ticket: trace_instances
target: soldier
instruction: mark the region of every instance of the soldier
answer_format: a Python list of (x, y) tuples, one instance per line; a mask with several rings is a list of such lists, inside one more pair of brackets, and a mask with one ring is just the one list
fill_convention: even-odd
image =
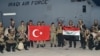
[(98, 33), (97, 29), (93, 26), (91, 30), (92, 30), (90, 36), (88, 40), (88, 46), (91, 51), (95, 46), (97, 33)]
[(9, 53), (12, 49), (13, 52), (15, 52), (16, 42), (15, 37), (15, 33), (14, 29), (11, 29), (7, 32), (9, 32), (6, 37), (7, 37), (6, 44), (6, 49)]
[(51, 44), (51, 48), (52, 46), (56, 47), (57, 43), (56, 31), (56, 27), (54, 23), (52, 21), (50, 30), (51, 36), (51, 40), (50, 38)]
[[(41, 41), (41, 45), (39, 46), (44, 47), (46, 46), (45, 43), (47, 41), (43, 40)], [(41, 23), (41, 26), (45, 26), (45, 22), (43, 20)], [(45, 31), (45, 30), (44, 29), (44, 31)]]
[[(83, 41), (83, 49), (86, 49), (86, 46), (88, 43), (89, 38), (93, 38), (92, 37), (90, 34), (90, 33), (89, 29), (86, 29), (84, 33), (84, 34), (83, 38), (84, 36)], [(90, 46), (89, 48), (91, 49)]]
[[(40, 45), (41, 41), (39, 40), (35, 41), (37, 42), (37, 48), (39, 48), (41, 44)], [(37, 26), (41, 26), (41, 22), (39, 20), (37, 23)]]
[(6, 40), (6, 37), (9, 37), (6, 35), (8, 35), (10, 30), (14, 30), (15, 34), (14, 32), (15, 36), (17, 32), (15, 25), (15, 21), (11, 18), (10, 22), (10, 26), (8, 26), (5, 30), (4, 35)]
[(19, 41), (22, 41), (24, 38), (25, 41), (23, 41), (24, 46), (25, 50), (29, 50), (27, 49), (28, 43), (28, 41), (26, 41), (26, 36), (25, 37), (26, 33), (26, 26), (24, 22), (25, 21), (21, 21), (21, 23), (18, 27), (17, 32), (18, 30), (19, 37), (23, 38), (20, 40), (19, 38)]
[[(70, 35), (69, 38), (69, 48), (72, 47), (72, 41), (74, 44), (74, 48), (76, 48), (76, 40), (75, 36)], [(71, 27), (75, 27), (72, 20), (69, 20), (69, 25), (67, 26)]]
[(63, 28), (62, 30), (62, 26), (63, 25), (59, 24), (58, 23), (57, 32), (58, 43), (58, 47), (63, 47), (64, 45), (64, 38), (62, 34)]
[[(32, 20), (29, 20), (27, 28), (27, 35), (28, 33), (28, 26), (33, 26), (34, 25)], [(31, 39), (28, 44), (29, 47), (33, 47), (34, 45), (33, 46), (33, 41)]]
[(80, 28), (80, 39), (81, 47), (79, 48), (84, 48), (84, 43), (83, 45), (84, 41), (84, 34), (86, 27), (83, 21), (84, 20), (79, 19), (78, 22), (78, 28)]
[(4, 37), (3, 32), (4, 34), (4, 29), (2, 25), (2, 22), (0, 22), (0, 51), (2, 54), (5, 46)]

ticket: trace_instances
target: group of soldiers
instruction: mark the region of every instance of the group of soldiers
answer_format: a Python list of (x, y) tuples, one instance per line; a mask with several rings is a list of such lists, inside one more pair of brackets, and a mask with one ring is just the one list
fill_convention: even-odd
[[(33, 41), (29, 40), (27, 34), (28, 36), (28, 25), (34, 25), (32, 20), (29, 20), (29, 21), (26, 25), (24, 21), (21, 21), (20, 25), (19, 25), (17, 29), (15, 26), (15, 22), (12, 18), (10, 21), (10, 26), (6, 28), (4, 28), (2, 22), (0, 22), (0, 52), (3, 53), (4, 49), (8, 52), (12, 51), (15, 52), (17, 50), (21, 51), (23, 49), (28, 50), (28, 47), (34, 47), (33, 43), (36, 43)], [(86, 25), (84, 24), (82, 19), (79, 19), (78, 22), (77, 26), (74, 25), (72, 20), (69, 20), (68, 26), (71, 27), (76, 27), (80, 28), (80, 38), (81, 48), (85, 49), (87, 45), (90, 50), (91, 50), (95, 47), (96, 50), (99, 50), (100, 48), (100, 27), (97, 20), (94, 20), (94, 24), (92, 25), (90, 29), (86, 27)], [(61, 47), (65, 46), (65, 38), (64, 38), (62, 33), (63, 31), (63, 26), (64, 26), (62, 22), (58, 22), (58, 23), (57, 27), (53, 21), (50, 26), (50, 47)], [(76, 40), (74, 36), (66, 36), (69, 37), (69, 46), (71, 49), (72, 45), (72, 41), (74, 44), (74, 48), (76, 48)], [(46, 41), (44, 40), (42, 41), (36, 41), (37, 45), (37, 48), (41, 47), (45, 47), (46, 45)], [(37, 26), (45, 25), (45, 22), (43, 21), (41, 22), (40, 20), (38, 23), (37, 21)]]
[(28, 50), (27, 45), (28, 47), (27, 42), (28, 44), (28, 40), (26, 32), (27, 29), (24, 23), (24, 21), (21, 21), (21, 23), (18, 27), (18, 29), (15, 28), (15, 22), (12, 18), (11, 20), (10, 24), (11, 23), (9, 27), (5, 28), (3, 26), (2, 22), (0, 22), (0, 51), (2, 54), (5, 48), (7, 52), (13, 51), (14, 53), (16, 51), (16, 47), (19, 51), (23, 49)]
[(94, 20), (94, 21), (93, 25), (89, 28), (87, 28), (85, 24), (84, 24), (82, 20), (79, 20), (79, 25), (78, 25), (80, 28), (80, 33), (81, 41), (80, 39), (81, 43), (81, 48), (86, 49), (86, 47), (87, 45), (89, 49), (92, 50), (94, 47), (95, 49), (96, 50), (100, 50), (100, 26), (97, 20)]

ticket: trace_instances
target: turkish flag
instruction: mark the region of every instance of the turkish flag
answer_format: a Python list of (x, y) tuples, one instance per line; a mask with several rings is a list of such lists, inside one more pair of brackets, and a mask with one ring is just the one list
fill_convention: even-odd
[(48, 26), (28, 26), (28, 36), (29, 40), (35, 41), (48, 40), (50, 39), (50, 27)]

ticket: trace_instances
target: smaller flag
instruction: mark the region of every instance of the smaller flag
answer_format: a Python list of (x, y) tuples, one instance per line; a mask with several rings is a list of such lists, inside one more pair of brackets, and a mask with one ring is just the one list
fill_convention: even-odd
[(80, 36), (80, 29), (76, 27), (70, 27), (67, 26), (63, 27), (63, 35), (73, 35)]

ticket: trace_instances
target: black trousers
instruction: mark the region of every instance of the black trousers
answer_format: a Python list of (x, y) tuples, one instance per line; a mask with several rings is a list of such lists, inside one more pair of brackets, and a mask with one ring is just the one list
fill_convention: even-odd
[(4, 45), (0, 45), (0, 52), (3, 52), (4, 48)]
[(95, 50), (100, 50), (100, 40), (95, 47)]
[(24, 46), (24, 49), (27, 50), (28, 50), (27, 46), (28, 48), (28, 41), (24, 41), (26, 42), (23, 42)]
[(9, 53), (12, 49), (12, 51), (15, 51), (16, 43), (6, 43), (6, 49)]
[(64, 38), (62, 34), (63, 33), (58, 33), (57, 38), (58, 36), (58, 47), (63, 47), (64, 45)]
[(72, 42), (73, 42), (75, 49), (76, 47), (76, 37), (74, 36), (68, 36), (69, 38), (69, 47), (72, 47)]
[(88, 47), (91, 51), (94, 47), (94, 42), (93, 37), (92, 37), (88, 39)]
[(34, 42), (30, 40), (29, 42), (28, 40), (28, 47), (34, 47), (33, 43)]
[(81, 39), (80, 40), (81, 46), (84, 50), (86, 47), (86, 43), (85, 39), (82, 35), (81, 33), (80, 36)]

